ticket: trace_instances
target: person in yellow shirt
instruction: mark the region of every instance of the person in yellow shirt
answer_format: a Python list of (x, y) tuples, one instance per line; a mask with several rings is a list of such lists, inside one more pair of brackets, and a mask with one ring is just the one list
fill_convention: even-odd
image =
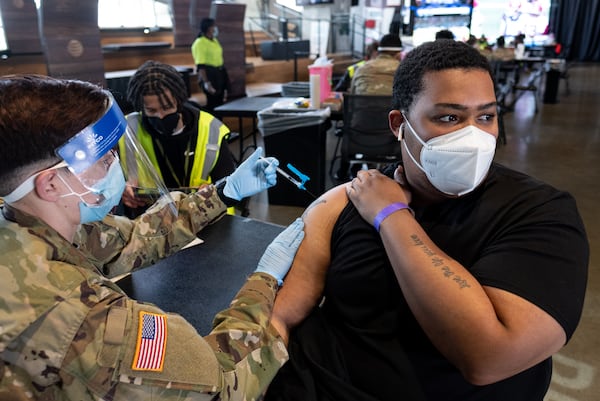
[(227, 101), (228, 92), (230, 89), (230, 83), (227, 71), (224, 65), (223, 50), (217, 38), (218, 34), (218, 29), (213, 18), (204, 18), (201, 22), (198, 36), (193, 43), (191, 47), (192, 54), (197, 70), (199, 85), (205, 93), (207, 98), (207, 103), (205, 108), (210, 111)]

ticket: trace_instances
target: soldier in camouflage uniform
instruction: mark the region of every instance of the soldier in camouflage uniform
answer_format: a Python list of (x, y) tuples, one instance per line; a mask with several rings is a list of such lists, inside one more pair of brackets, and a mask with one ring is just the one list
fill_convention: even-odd
[(350, 93), (361, 95), (387, 95), (391, 96), (393, 84), (394, 75), (398, 67), (402, 54), (402, 43), (400, 37), (396, 34), (386, 34), (382, 38), (377, 49), (378, 53), (376, 58), (368, 61), (357, 70), (352, 79)]
[[(280, 321), (271, 321), (271, 310), (277, 290), (303, 237), (303, 224), (300, 218), (273, 241), (229, 308), (216, 315), (213, 331), (204, 339), (181, 317), (128, 298), (119, 287), (107, 278), (147, 266), (175, 252), (194, 238), (202, 228), (219, 220), (227, 212), (223, 192), (211, 184), (193, 194), (172, 193), (172, 205), (159, 202), (136, 220), (110, 215), (101, 220), (82, 223), (87, 196), (104, 197), (104, 193), (78, 193), (71, 188), (78, 176), (64, 168), (54, 151), (102, 119), (108, 103), (108, 93), (92, 84), (37, 76), (0, 77), (0, 193), (5, 199), (0, 221), (0, 400), (250, 400), (259, 398), (274, 375), (287, 359), (285, 341), (289, 329)], [(114, 164), (105, 162), (110, 150), (99, 160), (108, 172), (97, 181), (106, 183)], [(177, 218), (165, 227), (164, 220), (173, 204), (177, 209)], [(122, 175), (119, 165), (115, 176)]]

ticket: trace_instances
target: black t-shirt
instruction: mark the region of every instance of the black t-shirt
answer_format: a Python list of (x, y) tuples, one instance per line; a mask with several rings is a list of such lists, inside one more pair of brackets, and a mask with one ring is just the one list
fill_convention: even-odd
[[(406, 371), (407, 359), (427, 400), (445, 401), (504, 400), (541, 401), (549, 385), (551, 374), (551, 359), (547, 360), (528, 370), (510, 378), (487, 386), (473, 386), (464, 379), (458, 370), (438, 352), (421, 329), (403, 297), (378, 235), (372, 226), (361, 218), (351, 202), (340, 214), (331, 238), (331, 265), (327, 274), (324, 305), (291, 335), (290, 363), (276, 380), (274, 393), (285, 390), (285, 382), (306, 381), (307, 371), (311, 372), (321, 392), (335, 381), (329, 380), (323, 383), (324, 371), (337, 377), (344, 376), (343, 382), (373, 396), (378, 400), (415, 400), (419, 397), (413, 389), (405, 393), (406, 382), (410, 384), (410, 375)], [(485, 182), (471, 194), (424, 208), (415, 208), (416, 217), (429, 236), (440, 248), (467, 268), (482, 285), (497, 287), (514, 293), (537, 305), (555, 318), (570, 338), (580, 319), (586, 285), (589, 250), (583, 225), (572, 196), (522, 174), (494, 164)], [(336, 364), (344, 367), (332, 373), (329, 368), (330, 363), (314, 353), (315, 349), (328, 349), (327, 343), (337, 351), (325, 358), (339, 358)], [(318, 330), (308, 330), (316, 321), (320, 326)], [(287, 399), (274, 394), (270, 394), (271, 399)]]

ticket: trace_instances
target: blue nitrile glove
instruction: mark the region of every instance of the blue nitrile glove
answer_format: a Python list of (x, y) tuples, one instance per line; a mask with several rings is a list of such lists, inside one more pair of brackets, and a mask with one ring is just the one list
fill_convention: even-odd
[(298, 218), (276, 237), (269, 245), (265, 251), (258, 264), (256, 271), (266, 273), (272, 276), (278, 280), (279, 285), (282, 285), (284, 278), (291, 266), (297, 251), (304, 237), (304, 221), (300, 218)]
[(229, 176), (223, 189), (223, 194), (229, 198), (240, 201), (243, 198), (254, 195), (276, 184), (277, 174), (276, 169), (279, 164), (278, 160), (272, 157), (262, 158), (263, 152), (262, 148), (258, 147), (255, 152), (251, 155)]

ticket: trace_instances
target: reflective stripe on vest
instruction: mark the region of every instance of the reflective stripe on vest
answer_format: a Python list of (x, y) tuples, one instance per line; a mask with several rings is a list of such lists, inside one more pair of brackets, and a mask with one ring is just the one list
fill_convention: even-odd
[[(190, 177), (190, 186), (198, 186), (202, 184), (211, 182), (209, 175), (217, 161), (221, 143), (224, 137), (230, 133), (229, 129), (219, 120), (207, 112), (200, 111), (198, 141), (196, 147), (196, 153)], [(198, 156), (197, 152), (204, 153), (203, 162)], [(201, 145), (200, 141), (201, 137), (204, 141)], [(198, 151), (203, 148), (204, 152)]]
[(352, 78), (358, 68), (364, 64), (365, 64), (366, 60), (362, 60), (358, 62), (352, 65), (351, 65), (347, 68), (348, 72), (350, 78)]
[[(126, 177), (128, 176), (128, 168), (132, 163), (138, 164), (137, 171), (138, 181), (137, 185), (141, 187), (153, 188), (156, 184), (152, 177), (147, 176), (145, 168), (140, 168), (138, 163), (137, 163), (138, 155), (131, 155), (127, 153), (133, 150), (126, 147), (125, 144), (125, 135), (119, 141), (119, 154), (121, 162), (121, 165)], [(149, 135), (143, 136), (137, 135), (138, 140), (145, 151), (160, 178), (163, 179), (161, 172), (158, 166), (151, 137)], [(136, 112), (127, 115), (126, 118), (129, 129), (135, 134), (137, 133), (141, 118), (140, 114)]]
[[(189, 186), (196, 187), (204, 184), (211, 183), (210, 174), (218, 158), (220, 146), (223, 139), (229, 132), (228, 128), (212, 115), (200, 110), (198, 124), (198, 133), (196, 146), (194, 152), (194, 158), (190, 178)], [(145, 130), (141, 123), (141, 113), (135, 112), (127, 115), (128, 125), (134, 132), (158, 173), (162, 176), (157, 160), (151, 135)], [(121, 139), (120, 148), (122, 152), (124, 147)], [(122, 158), (125, 163), (126, 159)]]

